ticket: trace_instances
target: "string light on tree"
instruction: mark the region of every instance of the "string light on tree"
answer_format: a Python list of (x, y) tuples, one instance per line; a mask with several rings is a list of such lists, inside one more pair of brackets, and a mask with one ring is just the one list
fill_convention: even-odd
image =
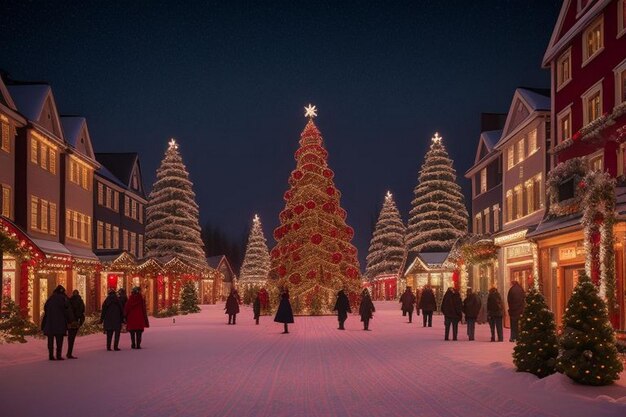
[(350, 242), (354, 235), (354, 230), (345, 223), (347, 214), (340, 204), (340, 193), (333, 181), (334, 173), (327, 165), (328, 153), (324, 146), (322, 136), (312, 119), (317, 115), (316, 107), (310, 104), (305, 109), (305, 116), (309, 119), (301, 135), (299, 149), (295, 152), (296, 166), (289, 179), (290, 189), (284, 193), (285, 207), (279, 216), (280, 224), (273, 232), (277, 243), (270, 253), (271, 259), (271, 269), (270, 276), (274, 289), (286, 287), (290, 290), (294, 312), (301, 314), (312, 314), (328, 313), (332, 307), (330, 303), (337, 291), (342, 288), (346, 289), (352, 301), (356, 303), (356, 297), (360, 288), (360, 275), (356, 249)]
[(259, 216), (255, 214), (249, 236), (245, 254), (240, 274), (239, 284), (245, 288), (252, 286), (264, 286), (268, 278), (270, 267), (270, 257), (265, 237), (263, 232), (261, 220)]

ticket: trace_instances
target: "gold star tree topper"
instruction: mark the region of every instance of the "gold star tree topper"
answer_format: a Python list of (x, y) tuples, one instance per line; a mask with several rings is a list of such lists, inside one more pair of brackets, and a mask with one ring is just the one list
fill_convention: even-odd
[(175, 148), (173, 149), (178, 149), (178, 146), (176, 140), (173, 138), (172, 137), (168, 143), (170, 149)]
[(439, 134), (437, 131), (432, 139), (431, 139), (433, 143), (437, 144), (441, 143), (442, 139), (443, 139)]
[(304, 108), (305, 110), (305, 117), (307, 117), (310, 119), (317, 117), (317, 110), (316, 106), (310, 104)]

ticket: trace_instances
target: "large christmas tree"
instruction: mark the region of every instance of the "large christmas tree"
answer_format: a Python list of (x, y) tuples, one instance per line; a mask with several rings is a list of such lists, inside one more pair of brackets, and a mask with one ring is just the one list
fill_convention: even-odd
[(526, 303), (523, 314), (519, 322), (519, 336), (513, 353), (514, 363), (518, 371), (532, 373), (541, 378), (545, 377), (555, 372), (556, 360), (559, 352), (554, 315), (549, 309), (542, 294), (533, 286), (526, 296)]
[(398, 273), (403, 261), (406, 249), (404, 241), (405, 240), (406, 228), (401, 218), (392, 195), (388, 191), (382, 208), (370, 243), (369, 252), (366, 259), (367, 263), (365, 276), (371, 280), (377, 276), (384, 274), (394, 274)]
[(283, 194), (286, 205), (279, 215), (280, 225), (273, 233), (277, 243), (271, 252), (272, 266), (270, 275), (275, 286), (289, 288), (294, 311), (298, 314), (310, 314), (329, 313), (333, 306), (331, 302), (339, 289), (345, 288), (351, 296), (351, 300), (355, 302), (361, 283), (356, 249), (350, 242), (354, 234), (353, 229), (346, 224), (346, 211), (340, 207), (340, 194), (333, 181), (334, 174), (327, 164), (328, 153), (324, 147), (322, 136), (312, 119), (316, 116), (315, 106), (306, 107), (306, 115), (309, 120), (301, 135), (300, 146), (294, 155), (297, 163), (289, 178), (290, 189)]
[(563, 321), (564, 330), (560, 340), (560, 355), (557, 361), (557, 370), (579, 383), (586, 385), (605, 385), (610, 384), (620, 378), (619, 374), (623, 369), (623, 364), (618, 356), (614, 331), (609, 320), (607, 307), (604, 301), (598, 294), (598, 290), (585, 273), (582, 273), (574, 290), (568, 302)]
[(456, 240), (466, 234), (467, 230), (468, 214), (460, 187), (456, 182), (456, 172), (445, 148), (442, 143), (442, 139), (436, 132), (419, 173), (418, 184), (414, 190), (414, 198), (408, 224), (407, 241), (407, 247), (410, 252), (426, 252), (449, 251)]
[(263, 231), (261, 221), (258, 215), (254, 215), (252, 227), (249, 236), (246, 251), (240, 273), (239, 284), (245, 287), (250, 286), (264, 286), (268, 278), (270, 267), (270, 257)]
[(176, 141), (172, 138), (159, 168), (157, 170), (157, 178), (153, 186), (146, 209), (146, 225), (145, 229), (146, 249), (146, 256), (159, 258), (171, 256), (176, 256), (189, 265), (203, 270), (208, 268), (200, 234), (199, 217), (199, 208), (196, 202), (189, 175), (180, 155)]

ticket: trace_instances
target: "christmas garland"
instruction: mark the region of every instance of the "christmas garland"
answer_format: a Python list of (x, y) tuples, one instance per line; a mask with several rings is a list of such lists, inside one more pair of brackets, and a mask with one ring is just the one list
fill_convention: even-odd
[(588, 174), (580, 184), (580, 188), (585, 191), (583, 216), (581, 221), (585, 236), (584, 242), (586, 257), (585, 267), (588, 275), (591, 276), (593, 282), (600, 285), (600, 295), (606, 297), (610, 315), (613, 315), (619, 307), (616, 300), (616, 288), (614, 239), (615, 209), (615, 181), (607, 172), (597, 172), (593, 171)]
[[(546, 188), (550, 204), (549, 213), (550, 216), (560, 216), (578, 213), (584, 194), (584, 190), (580, 187), (581, 181), (587, 172), (587, 161), (583, 158), (573, 158), (561, 163), (549, 172), (546, 181)], [(563, 201), (559, 201), (559, 188), (561, 184), (572, 177), (575, 184), (574, 197)]]
[(461, 254), (465, 264), (470, 265), (485, 265), (494, 262), (497, 258), (498, 247), (491, 241), (482, 240), (474, 243), (468, 243), (461, 246)]
[[(553, 153), (557, 153), (571, 146), (576, 142), (581, 141), (587, 141), (594, 138), (599, 137), (601, 132), (606, 128), (614, 124), (616, 119), (626, 114), (626, 102), (615, 107), (611, 113), (605, 113), (601, 116), (583, 127), (570, 138), (567, 139), (553, 148)], [(619, 133), (617, 137), (622, 137)]]

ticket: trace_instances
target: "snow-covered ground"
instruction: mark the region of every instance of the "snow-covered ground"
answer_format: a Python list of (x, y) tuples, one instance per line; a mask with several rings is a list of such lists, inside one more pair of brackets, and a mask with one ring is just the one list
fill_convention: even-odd
[(0, 345), (0, 415), (8, 417), (45, 416), (133, 417), (188, 416), (376, 416), (421, 416), (503, 417), (580, 416), (591, 417), (626, 416), (626, 374), (618, 383), (608, 387), (586, 387), (575, 385), (560, 373), (539, 381), (534, 375), (514, 372), (511, 359), (512, 343), (490, 343), (488, 326), (477, 327), (477, 342), (468, 342), (461, 325), (459, 342), (444, 342), (442, 319), (437, 316), (431, 329), (421, 327), (421, 316), (408, 325), (395, 302), (378, 302), (371, 333), (362, 331), (358, 316), (348, 318), (346, 331), (338, 331), (335, 317), (297, 317), (289, 335), (280, 334), (283, 327), (264, 316), (259, 326), (254, 326), (251, 309), (244, 307), (235, 326), (228, 326), (221, 306), (206, 306), (200, 314), (166, 319), (151, 319), (152, 327), (145, 332), (142, 351), (131, 350), (129, 335), (122, 335), (121, 352), (106, 352), (103, 334), (78, 338), (75, 350), (78, 360), (49, 362), (44, 340), (32, 340), (25, 345)]

